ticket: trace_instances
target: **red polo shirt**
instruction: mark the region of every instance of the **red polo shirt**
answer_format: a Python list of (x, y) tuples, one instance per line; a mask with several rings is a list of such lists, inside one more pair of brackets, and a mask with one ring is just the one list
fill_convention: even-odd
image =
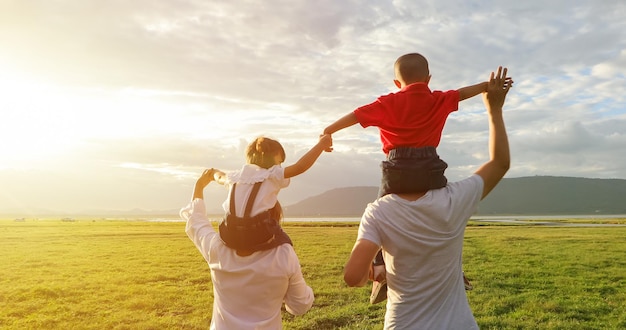
[(398, 92), (382, 96), (372, 103), (358, 108), (353, 112), (362, 127), (374, 126), (379, 128), (381, 141), (383, 145), (384, 154), (397, 147), (421, 147), (430, 146), (437, 147), (440, 141), (442, 132), (447, 118), (450, 113), (458, 109), (459, 97), (458, 91), (452, 90), (444, 92), (440, 91), (431, 91), (426, 83), (416, 83), (406, 86)]

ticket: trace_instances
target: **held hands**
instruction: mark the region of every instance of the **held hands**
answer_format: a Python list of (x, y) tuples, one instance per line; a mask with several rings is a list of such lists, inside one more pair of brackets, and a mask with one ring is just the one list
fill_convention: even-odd
[(198, 198), (203, 199), (203, 191), (206, 186), (212, 181), (217, 181), (222, 172), (213, 168), (211, 168), (203, 171), (201, 175), (197, 180), (195, 184), (193, 193), (192, 200)]
[(483, 93), (483, 101), (486, 107), (490, 110), (498, 109), (501, 110), (505, 100), (506, 95), (513, 84), (512, 78), (506, 76), (507, 72), (507, 68), (502, 68), (501, 65), (498, 69), (497, 74), (494, 75), (494, 72), (491, 72), (487, 87), (486, 93)]
[(322, 134), (319, 139), (318, 144), (323, 147), (323, 150), (327, 152), (331, 152), (333, 151), (332, 144), (332, 136), (329, 134)]
[(210, 182), (214, 180), (214, 175), (215, 169), (211, 168), (209, 169), (204, 170), (200, 177), (198, 178), (196, 184), (196, 188), (200, 188), (202, 189), (206, 187)]
[(192, 201), (196, 199), (203, 199), (203, 191), (205, 187), (209, 184), (213, 177), (213, 169), (206, 169), (202, 174), (197, 180), (194, 186), (193, 194), (192, 195)]

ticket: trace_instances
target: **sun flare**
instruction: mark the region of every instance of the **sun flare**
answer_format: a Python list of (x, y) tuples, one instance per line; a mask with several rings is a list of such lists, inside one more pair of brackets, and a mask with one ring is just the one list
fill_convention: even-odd
[(6, 70), (0, 78), (0, 89), (2, 96), (0, 100), (0, 109), (2, 109), (2, 120), (0, 120), (0, 153), (0, 168), (22, 166), (26, 163), (40, 160), (69, 147), (68, 143), (72, 138), (71, 122), (67, 120), (67, 110), (59, 107), (62, 96), (53, 87), (24, 76), (7, 74)]

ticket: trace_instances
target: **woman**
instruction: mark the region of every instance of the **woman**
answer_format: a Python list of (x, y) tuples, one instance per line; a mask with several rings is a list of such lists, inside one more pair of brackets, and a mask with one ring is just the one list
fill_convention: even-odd
[[(224, 172), (213, 169), (206, 169), (196, 183), (191, 203), (181, 210), (181, 217), (187, 222), (186, 232), (208, 263), (214, 288), (214, 302), (211, 329), (282, 329), (281, 308), (284, 301), (286, 311), (297, 316), (303, 314), (311, 308), (314, 298), (313, 291), (306, 283), (302, 274), (298, 258), (292, 245), (284, 241), (269, 248), (257, 249), (239, 249), (228, 246), (212, 226), (206, 215), (206, 210), (203, 198), (203, 190), (210, 182), (216, 180), (220, 181), (225, 180)], [(285, 168), (282, 176), (287, 178), (301, 173), (308, 169), (323, 151), (331, 146), (330, 136), (323, 136), (316, 145), (295, 164)], [(254, 200), (248, 201), (248, 198), (236, 198), (235, 203), (249, 202), (254, 204)], [(284, 161), (284, 155), (275, 158), (278, 165)], [(237, 205), (237, 213), (241, 213), (246, 205)], [(250, 192), (252, 188), (242, 186), (240, 190)], [(252, 182), (240, 182), (238, 184), (252, 186)], [(248, 166), (259, 166), (248, 160)], [(253, 210), (253, 217), (261, 211)], [(274, 172), (282, 172), (272, 166)], [(260, 166), (258, 170), (269, 170)], [(234, 175), (233, 178), (238, 178), (242, 175)], [(231, 184), (226, 177), (226, 184)], [(276, 216), (275, 221), (281, 220)]]

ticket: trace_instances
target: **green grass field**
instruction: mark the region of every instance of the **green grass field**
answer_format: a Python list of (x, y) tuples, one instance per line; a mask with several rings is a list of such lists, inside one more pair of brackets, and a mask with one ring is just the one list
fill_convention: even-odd
[[(2, 254), (0, 272), (0, 329), (207, 329), (210, 321), (212, 304), (212, 287), (207, 265), (185, 234), (183, 223), (164, 223), (88, 220), (72, 222), (47, 220), (19, 222), (8, 220), (0, 221), (0, 247)], [(464, 269), (476, 289), (467, 293), (469, 301), (481, 329), (626, 329), (626, 227), (564, 227), (481, 225), (468, 227), (466, 231)], [(384, 304), (370, 305), (368, 300), (370, 287), (347, 288), (342, 279), (342, 270), (356, 236), (357, 224), (323, 223), (285, 223), (285, 229), (292, 238), (308, 283), (317, 295), (314, 306), (306, 315), (297, 317), (283, 312), (285, 329), (381, 329), (385, 310)]]

